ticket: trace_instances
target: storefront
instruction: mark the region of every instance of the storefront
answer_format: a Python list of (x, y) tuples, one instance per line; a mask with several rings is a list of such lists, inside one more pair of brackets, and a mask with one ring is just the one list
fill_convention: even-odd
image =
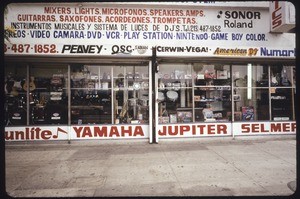
[[(5, 14), (5, 74), (5, 141), (103, 139), (121, 139), (136, 138), (149, 139), (150, 144), (160, 139), (174, 137), (228, 136), (272, 134), (296, 134), (295, 101), (296, 88), (295, 61), (295, 33), (272, 33), (271, 25), (278, 21), (279, 5), (266, 2), (208, 2), (156, 3), (93, 3), (33, 4), (17, 3), (8, 5)], [(272, 15), (272, 6), (276, 6), (276, 13)]]

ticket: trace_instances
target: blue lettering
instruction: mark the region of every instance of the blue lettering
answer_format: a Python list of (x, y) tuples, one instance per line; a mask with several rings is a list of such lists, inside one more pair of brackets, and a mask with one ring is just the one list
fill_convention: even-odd
[(228, 40), (228, 33), (212, 33), (211, 35), (211, 39), (214, 40)]
[(152, 39), (150, 40), (159, 39), (173, 39), (173, 33), (171, 32), (143, 32), (143, 39)]
[(138, 39), (139, 37), (140, 32), (124, 32), (124, 39)]
[(232, 40), (242, 40), (243, 34), (242, 34), (236, 33), (238, 34), (232, 33)]
[(48, 31), (42, 30), (44, 31), (36, 30), (30, 30), (31, 39), (32, 38), (49, 38), (50, 36), (50, 32)]
[(97, 31), (87, 31), (87, 38), (89, 38), (100, 39), (102, 36), (101, 32)]
[(249, 41), (266, 41), (265, 34), (246, 34), (246, 40)]
[(260, 55), (262, 56), (266, 56), (281, 57), (290, 57), (295, 56), (295, 50), (272, 50), (268, 49), (265, 47), (261, 47), (260, 50)]
[(54, 31), (53, 33), (53, 37), (56, 38), (75, 38), (73, 39), (81, 38), (85, 38), (84, 32), (82, 31)]
[(120, 33), (118, 32), (106, 32), (106, 35), (107, 39), (120, 39)]

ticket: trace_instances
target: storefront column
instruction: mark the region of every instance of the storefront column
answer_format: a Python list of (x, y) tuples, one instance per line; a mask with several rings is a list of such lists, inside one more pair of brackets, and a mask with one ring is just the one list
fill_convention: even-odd
[(25, 82), (27, 83), (26, 86), (26, 115), (27, 121), (26, 119), (26, 124), (29, 125), (30, 121), (30, 113), (29, 109), (30, 105), (30, 83), (29, 85), (30, 79), (30, 74), (29, 65), (27, 65), (26, 68), (26, 78)]
[(70, 145), (71, 141), (71, 67), (69, 63), (68, 68), (68, 80), (67, 87), (68, 103), (68, 142)]
[(151, 75), (149, 79), (149, 84), (150, 86), (149, 91), (151, 95), (149, 95), (149, 99), (151, 99), (153, 100), (149, 100), (149, 107), (151, 107), (151, 110), (149, 110), (149, 120), (149, 131), (150, 143), (158, 143), (157, 128), (158, 124), (157, 117), (157, 75), (158, 69), (156, 53), (156, 47), (152, 47), (152, 55), (151, 64), (149, 64), (149, 68), (151, 68), (152, 69), (148, 71)]
[(232, 117), (231, 120), (231, 128), (232, 138), (235, 139), (235, 134), (233, 126), (233, 122), (236, 120), (234, 120), (235, 110), (234, 103), (235, 105), (234, 100), (234, 82), (232, 65), (230, 66), (230, 70), (231, 86), (231, 113)]
[(152, 82), (152, 78), (150, 78), (150, 75), (152, 71), (152, 60), (151, 62), (150, 60), (148, 69), (149, 71), (149, 143), (153, 143), (153, 129), (154, 123), (153, 125), (153, 120), (152, 118), (154, 117), (152, 111), (153, 101), (150, 99), (153, 99), (152, 94), (153, 96), (153, 89)]

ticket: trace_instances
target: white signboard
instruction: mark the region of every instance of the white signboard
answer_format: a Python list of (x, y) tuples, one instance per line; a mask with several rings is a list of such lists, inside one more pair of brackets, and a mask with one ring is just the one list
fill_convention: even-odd
[[(128, 139), (149, 138), (149, 125), (82, 125), (78, 126), (33, 126), (11, 127), (5, 127), (5, 141), (19, 141), (42, 140), (64, 140), (95, 139)], [(296, 134), (296, 121), (287, 121), (285, 122), (247, 122), (225, 123), (204, 123), (182, 124), (159, 125), (157, 131), (157, 136), (160, 138), (200, 137), (217, 136), (248, 135), (246, 136), (255, 135)]]
[(181, 124), (163, 125), (159, 125), (158, 130), (158, 134), (159, 138), (170, 137), (190, 137), (211, 136), (228, 136), (232, 135), (231, 123), (196, 123), (194, 124)]
[(268, 7), (252, 7), (204, 6), (205, 4), (184, 5), (180, 6), (176, 5), (134, 4), (95, 3), (35, 4), (16, 3), (7, 5), (5, 19), (5, 26), (9, 41), (5, 42), (4, 50), (6, 55), (26, 55), (87, 56), (115, 56), (119, 55), (134, 56), (151, 56), (151, 50), (153, 46), (157, 46), (157, 56), (171, 56), (242, 57), (270, 57), (295, 58), (295, 34), (286, 33), (281, 35), (270, 33), (269, 24), (269, 14)]
[(295, 134), (296, 132), (296, 122), (292, 121), (293, 122), (262, 122), (242, 123), (233, 123), (234, 134), (237, 135), (259, 135), (278, 134)]
[(12, 127), (5, 127), (5, 141), (14, 141), (37, 140), (64, 140), (71, 139), (69, 140), (84, 139), (112, 139), (135, 138), (149, 138), (148, 131), (149, 126), (147, 125), (111, 125), (101, 125), (87, 126), (81, 125), (83, 126), (55, 126), (57, 127), (48, 126)]
[(67, 126), (59, 126), (55, 127), (51, 126), (37, 126), (27, 127), (21, 126), (23, 127), (5, 127), (5, 140), (8, 141), (17, 141), (44, 140), (67, 140), (68, 138), (69, 127)]

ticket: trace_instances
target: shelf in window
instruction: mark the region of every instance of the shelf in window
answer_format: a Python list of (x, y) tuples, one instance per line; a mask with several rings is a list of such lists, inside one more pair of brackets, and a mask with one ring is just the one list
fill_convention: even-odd
[(71, 105), (71, 109), (98, 109), (103, 110), (103, 106), (91, 105)]
[(133, 87), (124, 87), (120, 88), (116, 87), (118, 88), (113, 88), (114, 91), (134, 91), (145, 90), (149, 90), (149, 88), (144, 88), (142, 87), (138, 89), (134, 89)]
[(176, 87), (176, 89), (173, 87), (165, 87), (163, 88), (157, 88), (160, 90), (171, 90), (180, 91), (182, 89), (192, 89), (192, 87)]
[(96, 88), (98, 89), (94, 88), (71, 88), (71, 90), (78, 90), (93, 91), (104, 91), (111, 90), (110, 86), (109, 88)]
[(191, 107), (179, 107), (175, 110), (193, 110), (193, 108)]
[(157, 79), (160, 80), (164, 82), (179, 82), (186, 81), (190, 81), (193, 79), (166, 79), (161, 78)]
[(44, 90), (48, 88), (45, 87), (37, 87), (33, 90), (31, 91), (40, 90)]
[(210, 91), (219, 91), (217, 90), (222, 91), (230, 91), (231, 89), (231, 87), (229, 86), (194, 86), (195, 90)]

